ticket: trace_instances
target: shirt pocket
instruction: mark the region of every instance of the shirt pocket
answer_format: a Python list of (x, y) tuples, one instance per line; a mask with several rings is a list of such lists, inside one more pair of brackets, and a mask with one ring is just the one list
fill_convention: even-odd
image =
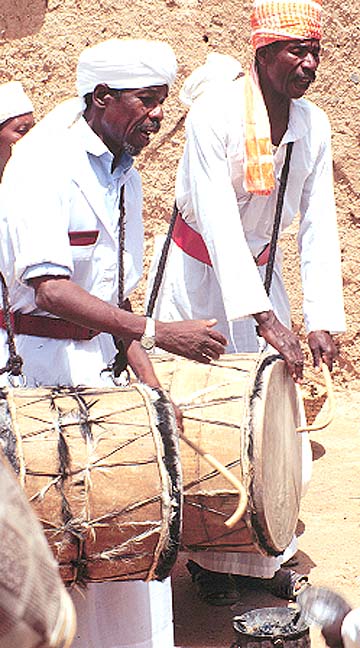
[(69, 240), (72, 252), (72, 255), (74, 262), (79, 261), (85, 261), (90, 260), (99, 237), (99, 230), (74, 230), (68, 232)]

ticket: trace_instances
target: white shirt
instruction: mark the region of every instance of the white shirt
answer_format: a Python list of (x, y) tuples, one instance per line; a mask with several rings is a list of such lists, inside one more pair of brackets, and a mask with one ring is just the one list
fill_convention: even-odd
[[(72, 280), (90, 293), (107, 302), (116, 305), (118, 293), (118, 231), (120, 188), (125, 183), (126, 234), (124, 259), (125, 273), (125, 298), (134, 289), (142, 274), (143, 246), (142, 203), (141, 180), (129, 156), (123, 156), (122, 164), (111, 173), (113, 155), (81, 117), (71, 128), (55, 131), (35, 128), (17, 145), (4, 175), (2, 187), (2, 209), (9, 225), (11, 240), (8, 244), (10, 252), (15, 260), (15, 267), (9, 266), (8, 279), (13, 310), (26, 313), (41, 314), (35, 305), (33, 289), (27, 285), (26, 280), (45, 274), (70, 276)], [(103, 333), (88, 341), (57, 340), (32, 336), (17, 336), (18, 351), (24, 360), (24, 369), (29, 384), (102, 384), (101, 371), (116, 353), (110, 334)], [(95, 241), (90, 245), (71, 246), (69, 242), (70, 231), (90, 231)]]
[[(275, 278), (270, 302), (263, 287), (263, 280), (252, 258), (270, 241), (277, 194), (276, 190), (269, 196), (258, 196), (246, 192), (243, 185), (244, 175), (244, 109), (243, 78), (222, 86), (222, 93), (210, 89), (194, 102), (186, 121), (187, 138), (183, 157), (179, 166), (176, 185), (176, 200), (183, 218), (204, 237), (214, 268), (207, 267), (172, 246), (157, 313), (162, 318), (176, 319), (176, 308), (179, 316), (213, 317), (231, 322), (271, 308), (280, 311), (280, 318), (286, 321), (285, 312), (288, 307), (284, 290), (280, 285), (280, 267), (274, 270), (279, 276)], [(301, 272), (304, 296), (304, 317), (307, 331), (318, 330), (343, 331), (345, 327), (339, 248), (333, 190), (330, 127), (326, 115), (317, 107), (305, 99), (291, 101), (289, 126), (275, 155), (275, 173), (278, 184), (284, 160), (287, 141), (295, 141), (291, 162), (282, 218), (281, 231), (290, 225), (297, 213), (300, 212), (299, 246), (301, 257)], [(177, 261), (171, 272), (171, 255), (176, 255)]]

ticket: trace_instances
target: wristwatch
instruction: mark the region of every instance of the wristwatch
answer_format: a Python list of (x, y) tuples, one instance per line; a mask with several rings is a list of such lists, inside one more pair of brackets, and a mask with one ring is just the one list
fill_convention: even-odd
[(155, 346), (155, 320), (150, 317), (146, 317), (146, 324), (144, 332), (140, 340), (140, 345), (141, 343), (142, 348), (148, 351), (152, 350)]

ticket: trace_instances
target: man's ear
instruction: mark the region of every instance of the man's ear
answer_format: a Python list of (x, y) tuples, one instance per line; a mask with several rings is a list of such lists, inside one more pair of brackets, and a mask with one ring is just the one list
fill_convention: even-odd
[(112, 98), (113, 98), (111, 92), (109, 88), (106, 84), (98, 84), (95, 88), (92, 94), (92, 103), (101, 109), (104, 109)]
[(256, 61), (259, 66), (262, 67), (268, 63), (269, 59), (270, 52), (269, 47), (265, 46), (257, 49), (256, 54)]
[(261, 67), (265, 66), (273, 61), (276, 54), (275, 44), (271, 42), (271, 44), (258, 48), (256, 52), (256, 60), (257, 64)]

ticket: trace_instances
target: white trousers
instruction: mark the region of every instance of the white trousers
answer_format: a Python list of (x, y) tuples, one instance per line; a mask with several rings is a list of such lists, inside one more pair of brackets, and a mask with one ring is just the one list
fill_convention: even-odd
[(141, 581), (113, 582), (94, 584), (89, 584), (85, 591), (73, 591), (72, 597), (77, 613), (77, 630), (75, 639), (71, 647), (75, 648), (174, 648), (173, 627), (172, 602), (170, 577), (163, 582), (154, 581), (147, 583)]

